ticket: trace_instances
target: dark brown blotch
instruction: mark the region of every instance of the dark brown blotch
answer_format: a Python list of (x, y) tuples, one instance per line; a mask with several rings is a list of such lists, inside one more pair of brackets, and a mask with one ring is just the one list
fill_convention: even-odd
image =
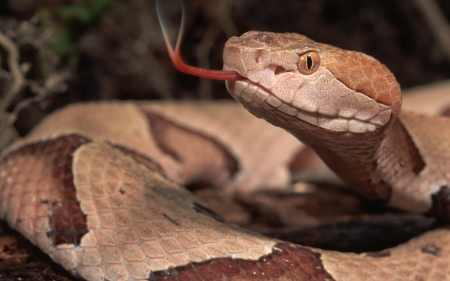
[[(88, 232), (87, 225), (86, 215), (82, 213), (79, 203), (76, 197), (76, 191), (73, 179), (72, 165), (73, 155), (76, 149), (90, 141), (88, 139), (76, 134), (56, 138), (51, 140), (38, 142), (24, 146), (13, 152), (5, 158), (2, 164), (2, 169), (6, 174), (10, 174), (11, 182), (6, 182), (0, 183), (1, 189), (6, 190), (13, 188), (11, 187), (22, 189), (25, 185), (34, 187), (35, 189), (27, 192), (34, 192), (36, 197), (40, 197), (44, 194), (47, 197), (41, 200), (36, 200), (33, 207), (38, 210), (40, 205), (44, 204), (50, 206), (49, 225), (51, 230), (46, 233), (54, 246), (65, 243), (79, 245), (81, 238)], [(23, 161), (28, 162), (15, 172), (11, 171), (9, 167), (14, 167), (18, 165), (17, 161)], [(47, 185), (41, 186), (42, 182)]]
[(62, 137), (54, 140), (57, 144), (58, 151), (53, 152), (56, 169), (53, 169), (53, 180), (58, 182), (57, 186), (59, 187), (57, 191), (58, 194), (54, 202), (57, 204), (52, 204), (53, 208), (53, 215), (49, 217), (50, 225), (55, 229), (55, 235), (50, 237), (55, 245), (67, 243), (70, 244), (79, 245), (82, 237), (88, 232), (86, 215), (82, 213), (79, 203), (76, 196), (76, 191), (73, 179), (72, 164), (73, 154), (76, 149), (82, 145), (89, 142), (89, 140), (79, 135), (69, 135), (71, 136)]
[(333, 281), (335, 280), (323, 267), (319, 254), (305, 248), (288, 244), (278, 243), (273, 249), (272, 253), (264, 256), (256, 260), (249, 260), (225, 258), (214, 259), (199, 263), (192, 263), (188, 265), (174, 268), (168, 270), (151, 273), (148, 280), (155, 281), (163, 280), (167, 281), (171, 280), (184, 281), (190, 280), (207, 281), (230, 280), (246, 280), (250, 281), (263, 280), (291, 280), (314, 281)]

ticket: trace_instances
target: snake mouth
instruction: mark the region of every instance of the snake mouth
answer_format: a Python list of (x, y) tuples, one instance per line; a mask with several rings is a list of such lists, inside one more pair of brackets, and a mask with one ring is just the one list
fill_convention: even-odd
[[(290, 102), (284, 101), (278, 97), (269, 89), (249, 79), (242, 79), (244, 80), (234, 81), (234, 85), (233, 96), (239, 101), (246, 106), (256, 106), (261, 107), (261, 102), (263, 102), (284, 115), (291, 117), (295, 117), (300, 120), (309, 124), (334, 132), (369, 133), (374, 131), (388, 123), (391, 115), (391, 109), (386, 106), (380, 105), (381, 109), (377, 114), (362, 114), (364, 109), (360, 110), (356, 109), (340, 108), (332, 110), (320, 110), (319, 106), (309, 99), (297, 99), (296, 103), (293, 98)], [(332, 99), (331, 94), (325, 98)]]

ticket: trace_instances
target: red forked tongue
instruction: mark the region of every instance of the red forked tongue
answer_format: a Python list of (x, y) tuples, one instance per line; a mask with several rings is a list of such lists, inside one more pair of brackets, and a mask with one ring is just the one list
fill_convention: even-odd
[(180, 48), (181, 40), (183, 35), (184, 27), (185, 19), (184, 21), (185, 14), (183, 4), (182, 7), (182, 16), (180, 29), (174, 50), (168, 38), (166, 27), (162, 19), (160, 8), (159, 1), (157, 0), (156, 3), (157, 16), (159, 21), (170, 58), (175, 68), (182, 72), (199, 77), (217, 80), (239, 80), (244, 79), (240, 74), (234, 71), (213, 70), (200, 68), (188, 65), (184, 63), (180, 55)]

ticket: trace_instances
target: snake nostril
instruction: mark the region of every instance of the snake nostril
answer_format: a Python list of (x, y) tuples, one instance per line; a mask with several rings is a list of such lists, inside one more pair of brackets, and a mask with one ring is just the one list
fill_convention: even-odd
[(287, 70), (281, 66), (276, 66), (275, 70), (274, 71), (274, 75), (279, 75), (287, 72)]

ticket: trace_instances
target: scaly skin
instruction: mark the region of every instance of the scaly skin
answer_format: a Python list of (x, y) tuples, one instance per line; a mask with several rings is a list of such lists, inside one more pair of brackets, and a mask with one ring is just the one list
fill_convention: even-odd
[[(432, 196), (436, 195), (442, 187), (450, 184), (450, 141), (450, 121), (444, 118), (418, 115), (410, 112), (404, 112), (399, 116), (401, 104), (400, 88), (391, 72), (372, 57), (356, 52), (347, 51), (311, 40), (304, 36), (292, 33), (280, 34), (265, 32), (248, 32), (239, 37), (230, 38), (224, 49), (224, 69), (236, 71), (248, 79), (226, 82), (230, 93), (252, 113), (288, 131), (314, 150), (324, 161), (346, 184), (368, 198), (383, 201), (391, 206), (414, 212), (426, 212), (432, 209)], [(303, 74), (299, 69), (299, 58), (311, 52), (318, 54), (318, 67), (313, 73)], [(448, 217), (448, 213), (443, 209), (439, 216)]]
[[(70, 106), (48, 117), (32, 133), (3, 152), (0, 157), (0, 214), (9, 224), (74, 275), (89, 281), (116, 280), (215, 280), (385, 281), (390, 280), (450, 280), (450, 231), (446, 228), (431, 231), (404, 244), (378, 253), (347, 254), (304, 247), (265, 237), (226, 223), (216, 214), (196, 200), (183, 186), (198, 182), (228, 187), (247, 186), (252, 190), (262, 184), (276, 186), (289, 182), (287, 165), (301, 146), (293, 137), (229, 103), (103, 103)], [(229, 40), (225, 48), (225, 68), (238, 72), (248, 79), (227, 82), (228, 89), (251, 113), (285, 129), (314, 149), (348, 184), (364, 195), (407, 210), (428, 212), (447, 217), (449, 188), (450, 121), (440, 118), (400, 112), (400, 90), (392, 75), (383, 65), (368, 56), (317, 43), (301, 35), (252, 32)]]

